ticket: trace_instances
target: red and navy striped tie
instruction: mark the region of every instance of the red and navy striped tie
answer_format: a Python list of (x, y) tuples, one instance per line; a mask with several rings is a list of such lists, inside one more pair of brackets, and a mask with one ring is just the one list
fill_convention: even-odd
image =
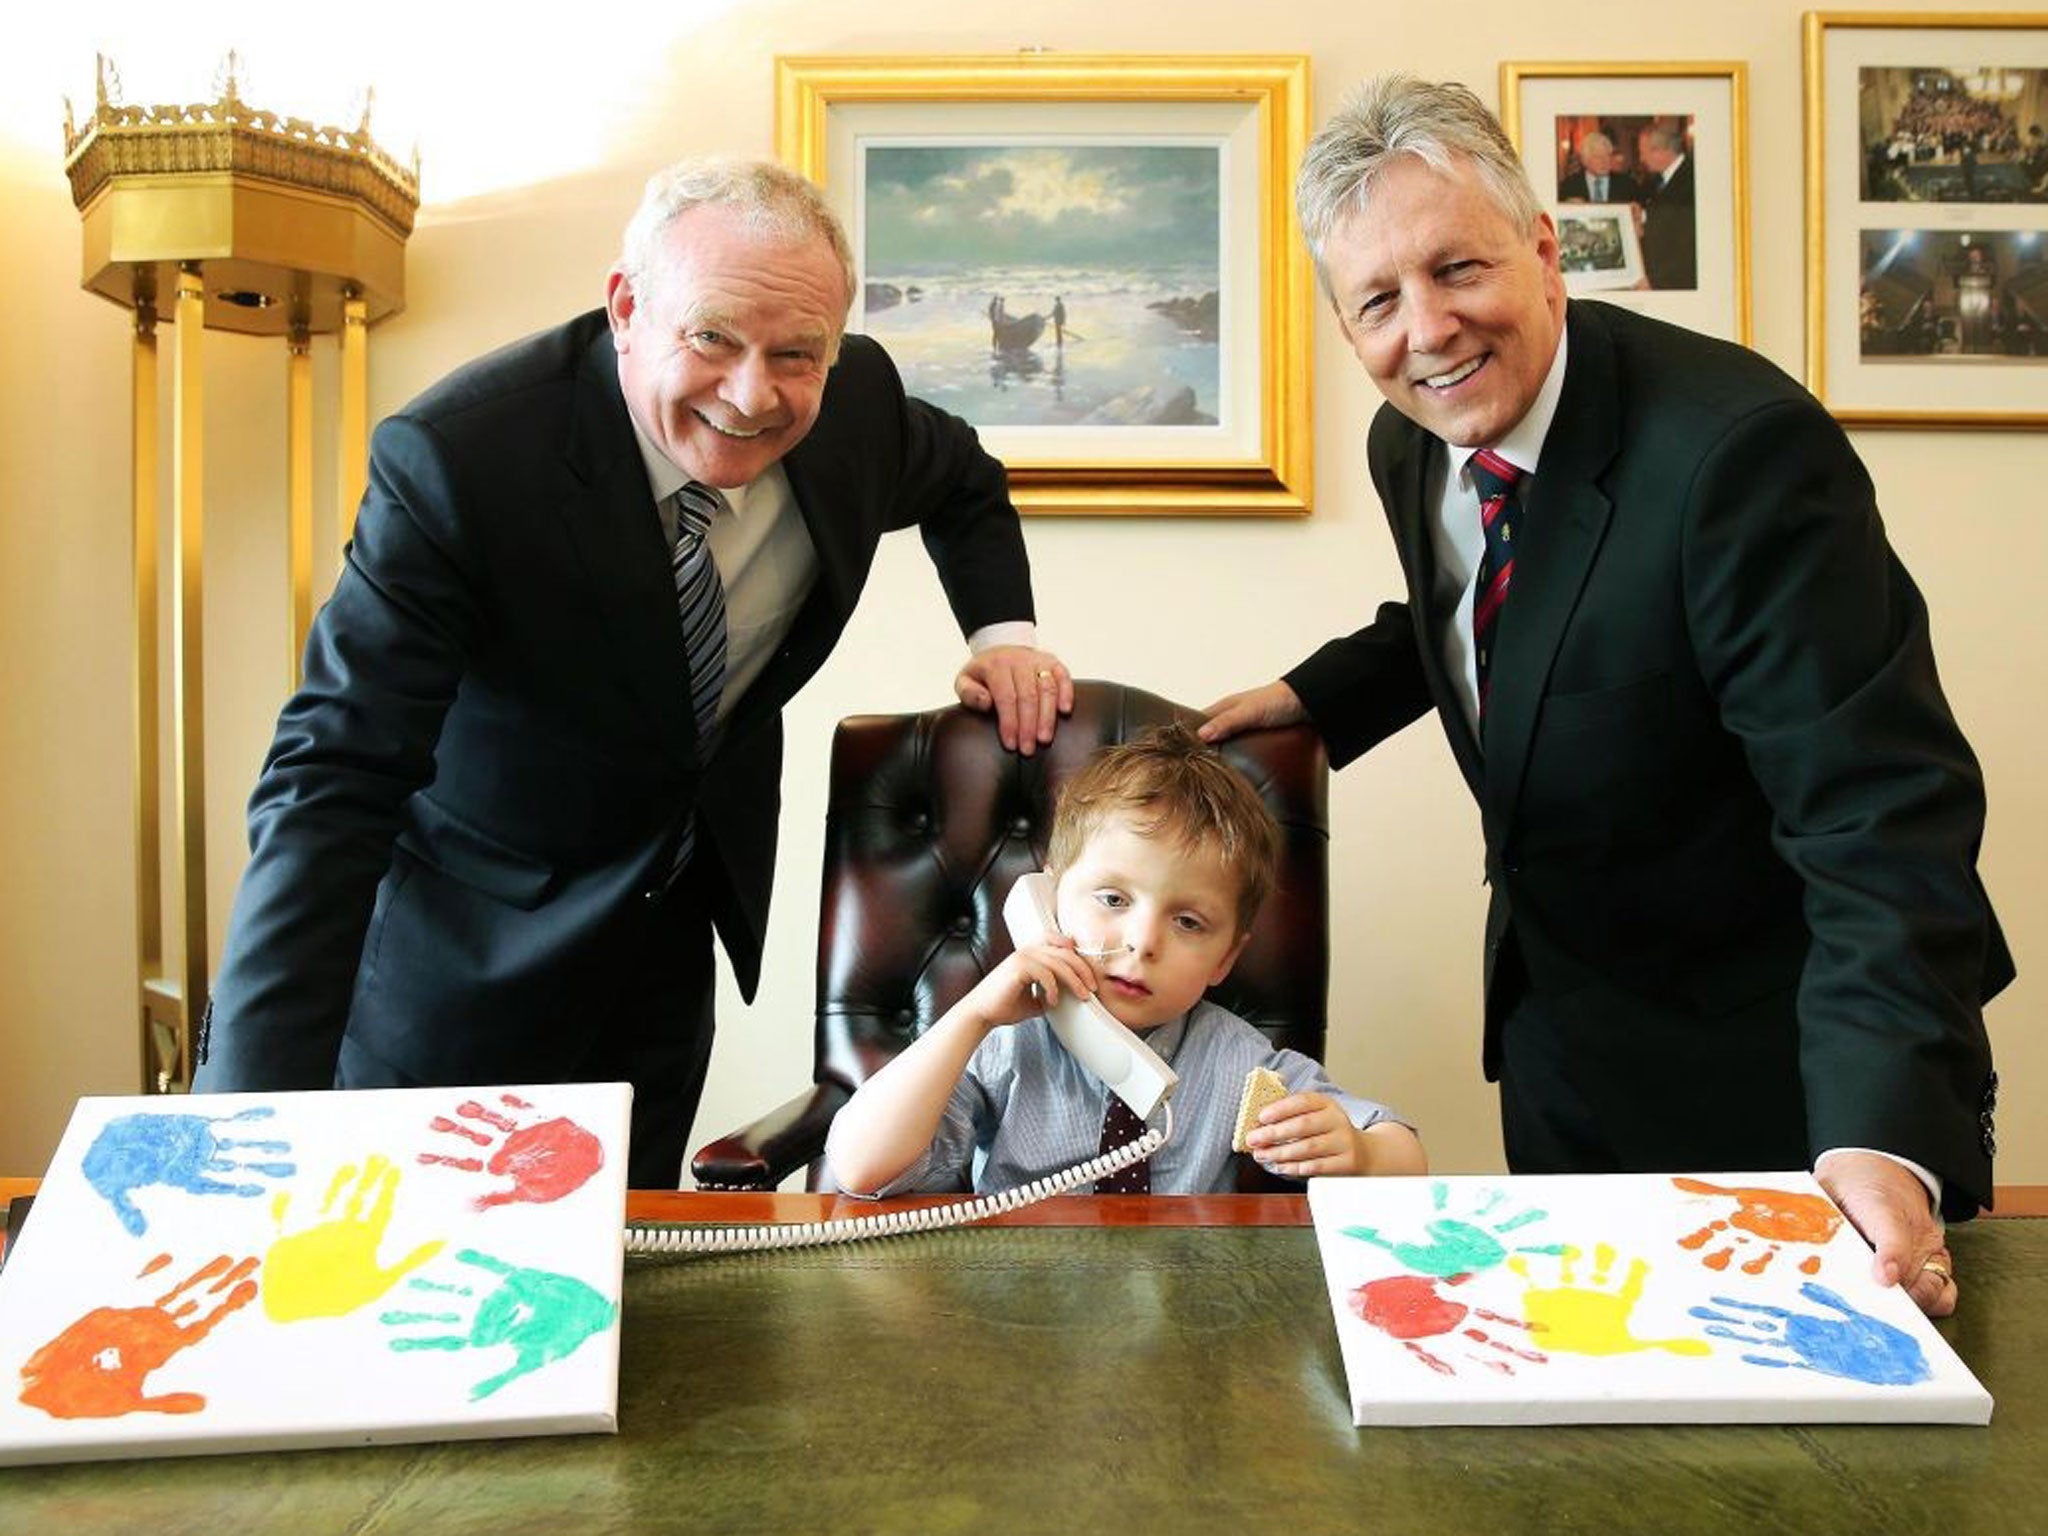
[(1484, 546), (1475, 578), (1472, 621), (1479, 716), (1483, 718), (1488, 697), (1491, 665), (1499, 618), (1511, 584), (1514, 567), (1514, 538), (1519, 519), (1515, 488), (1523, 473), (1518, 467), (1483, 447), (1473, 454), (1468, 465), (1474, 488), (1479, 496)]

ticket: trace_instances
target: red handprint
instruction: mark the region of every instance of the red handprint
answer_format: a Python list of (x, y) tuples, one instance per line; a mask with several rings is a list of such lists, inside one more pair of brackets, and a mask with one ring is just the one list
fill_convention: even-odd
[[(604, 1164), (603, 1148), (594, 1134), (572, 1121), (560, 1117), (523, 1124), (470, 1099), (456, 1106), (457, 1121), (437, 1115), (430, 1122), (431, 1130), (465, 1139), (481, 1148), (496, 1147), (486, 1163), (481, 1157), (420, 1153), (420, 1164), (448, 1166), (472, 1173), (487, 1173), (512, 1180), (510, 1187), (485, 1193), (474, 1202), (478, 1210), (511, 1203), (548, 1203), (562, 1199), (584, 1185)], [(499, 1094), (500, 1103), (515, 1111), (533, 1110), (535, 1106), (511, 1094)], [(461, 1121), (480, 1122), (489, 1132)]]
[[(61, 1419), (112, 1418), (139, 1411), (192, 1414), (205, 1408), (207, 1399), (194, 1391), (145, 1396), (145, 1379), (177, 1353), (202, 1341), (226, 1316), (253, 1301), (259, 1289), (250, 1275), (259, 1261), (250, 1257), (235, 1262), (223, 1255), (209, 1262), (147, 1307), (96, 1307), (38, 1350), (22, 1368), (21, 1402)], [(213, 1310), (188, 1322), (202, 1302), (187, 1292), (207, 1281), (205, 1295), (225, 1294)], [(171, 1263), (168, 1255), (160, 1255), (140, 1273), (145, 1277)]]
[(1504, 1359), (1472, 1353), (1467, 1357), (1503, 1374), (1513, 1374), (1513, 1360), (1546, 1364), (1548, 1357), (1540, 1352), (1521, 1349), (1495, 1338), (1478, 1326), (1458, 1328), (1469, 1317), (1530, 1331), (1531, 1323), (1480, 1308), (1472, 1308), (1443, 1295), (1436, 1286), (1462, 1284), (1472, 1276), (1460, 1273), (1441, 1280), (1434, 1276), (1403, 1274), (1372, 1281), (1351, 1290), (1348, 1300), (1350, 1308), (1363, 1321), (1398, 1340), (1425, 1365), (1442, 1375), (1456, 1374), (1453, 1365), (1414, 1342), (1418, 1339), (1447, 1337), (1455, 1331), (1470, 1342), (1510, 1358)]

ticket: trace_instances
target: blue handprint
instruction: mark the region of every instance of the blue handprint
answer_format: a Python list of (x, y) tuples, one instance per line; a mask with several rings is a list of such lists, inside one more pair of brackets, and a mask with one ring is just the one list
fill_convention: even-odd
[(1745, 1362), (1773, 1368), (1797, 1368), (1874, 1385), (1909, 1385), (1929, 1379), (1933, 1375), (1919, 1343), (1904, 1331), (1856, 1309), (1830, 1288), (1810, 1280), (1799, 1288), (1804, 1299), (1839, 1312), (1841, 1317), (1798, 1313), (1785, 1308), (1716, 1297), (1714, 1303), (1750, 1315), (1736, 1318), (1700, 1305), (1690, 1309), (1691, 1315), (1708, 1322), (1707, 1335), (1785, 1351), (1794, 1356), (1743, 1354)]
[(137, 1237), (147, 1232), (147, 1219), (131, 1197), (133, 1191), (152, 1185), (170, 1186), (192, 1194), (255, 1197), (269, 1192), (266, 1184), (230, 1181), (216, 1176), (251, 1173), (277, 1179), (291, 1176), (297, 1169), (291, 1161), (246, 1161), (232, 1153), (287, 1154), (291, 1143), (281, 1140), (241, 1140), (219, 1135), (216, 1126), (268, 1118), (275, 1110), (260, 1105), (230, 1116), (211, 1118), (197, 1115), (142, 1113), (117, 1117), (106, 1124), (84, 1156), (82, 1170), (89, 1183), (108, 1201), (126, 1230)]
[[(1486, 1190), (1470, 1214), (1472, 1221), (1442, 1215), (1425, 1223), (1426, 1242), (1392, 1242), (1373, 1227), (1345, 1227), (1345, 1234), (1388, 1250), (1400, 1263), (1413, 1272), (1447, 1278), (1455, 1275), (1480, 1273), (1501, 1264), (1510, 1251), (1500, 1238), (1548, 1216), (1544, 1210), (1525, 1209), (1484, 1225), (1476, 1224), (1493, 1215), (1506, 1198), (1505, 1190)], [(1432, 1185), (1433, 1208), (1440, 1212), (1447, 1208), (1449, 1188), (1440, 1180)], [(1518, 1247), (1513, 1252), (1559, 1255), (1566, 1250), (1560, 1244)]]

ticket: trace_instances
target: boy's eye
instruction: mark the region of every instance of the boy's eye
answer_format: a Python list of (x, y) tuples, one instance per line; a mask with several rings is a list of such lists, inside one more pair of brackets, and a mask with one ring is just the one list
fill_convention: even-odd
[(1122, 892), (1110, 890), (1096, 892), (1096, 899), (1100, 905), (1113, 909), (1121, 909), (1128, 905), (1128, 899)]
[(1175, 918), (1176, 924), (1182, 931), (1198, 934), (1206, 931), (1209, 925), (1203, 917), (1194, 913), (1182, 913)]

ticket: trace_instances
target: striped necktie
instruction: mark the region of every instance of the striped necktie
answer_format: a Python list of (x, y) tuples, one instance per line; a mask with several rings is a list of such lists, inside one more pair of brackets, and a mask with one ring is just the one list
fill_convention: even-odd
[[(698, 764), (707, 762), (714, 744), (718, 708), (725, 684), (727, 633), (725, 596), (706, 536), (711, 519), (724, 504), (717, 491), (692, 480), (675, 493), (678, 537), (671, 560), (687, 661), (697, 738)], [(685, 822), (672, 867), (671, 878), (686, 865), (694, 848), (695, 814)]]
[(1484, 546), (1475, 577), (1472, 621), (1479, 716), (1483, 719), (1487, 702), (1496, 629), (1512, 580), (1514, 565), (1514, 537), (1519, 518), (1514, 492), (1523, 472), (1516, 466), (1485, 448), (1473, 453), (1468, 468), (1479, 499)]

